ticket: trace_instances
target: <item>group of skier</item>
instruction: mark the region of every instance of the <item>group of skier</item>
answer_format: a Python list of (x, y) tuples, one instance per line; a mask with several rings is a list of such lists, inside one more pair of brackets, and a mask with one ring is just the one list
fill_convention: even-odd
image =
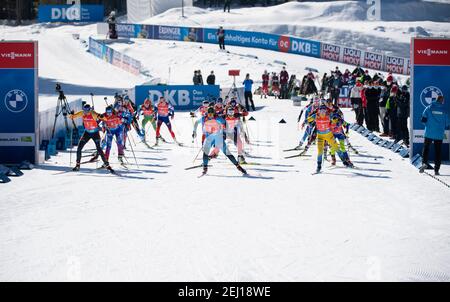
[[(160, 134), (160, 129), (163, 123), (166, 125), (174, 141), (179, 144), (172, 129), (170, 120), (174, 118), (174, 109), (164, 97), (160, 97), (159, 101), (154, 105), (148, 97), (138, 109), (134, 103), (127, 94), (123, 95), (115, 94), (113, 104), (107, 104), (105, 112), (101, 114), (96, 112), (89, 104), (84, 103), (81, 111), (75, 112), (72, 111), (68, 116), (72, 119), (81, 118), (85, 130), (78, 144), (77, 151), (76, 164), (73, 170), (77, 172), (80, 168), (82, 155), (82, 151), (87, 142), (92, 139), (96, 147), (96, 151), (88, 162), (94, 162), (100, 157), (104, 163), (100, 168), (105, 168), (112, 172), (114, 172), (109, 163), (109, 157), (113, 140), (115, 140), (117, 145), (119, 162), (125, 167), (124, 158), (124, 154), (129, 136), (129, 131), (134, 129), (141, 141), (151, 148), (153, 148), (146, 141), (146, 137), (145, 133), (146, 125), (150, 122), (155, 132), (156, 146), (160, 140), (165, 141)], [(140, 126), (138, 120), (141, 115), (143, 117)], [(103, 132), (103, 138), (101, 138), (101, 132)]]
[(336, 166), (336, 153), (346, 167), (354, 167), (350, 159), (346, 146), (351, 146), (348, 141), (347, 137), (350, 124), (344, 120), (344, 115), (337, 105), (333, 104), (332, 100), (316, 96), (311, 99), (309, 104), (301, 111), (298, 118), (299, 123), (304, 112), (304, 119), (301, 128), (305, 129), (304, 133), (301, 137), (298, 146), (292, 149), (285, 150), (285, 151), (304, 150), (299, 154), (292, 157), (304, 155), (312, 144), (316, 142), (318, 151), (317, 158), (317, 164), (316, 173), (319, 173), (322, 169), (323, 158), (326, 157), (327, 148), (330, 147), (331, 165)]

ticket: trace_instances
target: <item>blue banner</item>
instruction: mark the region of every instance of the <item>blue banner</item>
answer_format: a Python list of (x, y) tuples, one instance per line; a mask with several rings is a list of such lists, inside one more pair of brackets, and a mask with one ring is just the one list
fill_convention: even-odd
[[(279, 51), (278, 40), (279, 36), (275, 35), (256, 32), (249, 32), (233, 30), (225, 30), (225, 44), (228, 45), (259, 48), (277, 51)], [(204, 29), (204, 42), (209, 43), (218, 43), (217, 33), (217, 29)]]
[(300, 55), (309, 56), (313, 57), (320, 58), (321, 52), (321, 43), (319, 42), (302, 39), (298, 38), (290, 37), (290, 44), (289, 53), (300, 54)]
[(35, 163), (35, 158), (37, 141), (36, 132), (36, 114), (35, 83), (36, 79), (35, 74), (35, 69), (0, 69), (0, 77), (2, 84), (0, 88), (0, 163), (5, 164), (10, 164), (19, 163), (25, 160)]
[(116, 31), (119, 37), (132, 38), (137, 38), (142, 31), (142, 25), (137, 24), (133, 24), (117, 23), (116, 26)]
[(104, 5), (39, 5), (38, 12), (38, 18), (39, 22), (99, 22), (103, 21), (104, 13)]
[(158, 101), (161, 96), (164, 96), (169, 103), (174, 106), (175, 110), (183, 111), (188, 110), (194, 110), (202, 105), (203, 100), (213, 97), (218, 98), (220, 95), (220, 86), (216, 85), (200, 85), (196, 86), (192, 85), (171, 85), (167, 86), (161, 85), (143, 85), (135, 87), (136, 104), (138, 105), (142, 104), (147, 97), (150, 97), (154, 105)]
[[(417, 65), (413, 67), (413, 93), (413, 111), (411, 114), (412, 123), (413, 127), (411, 141), (412, 139), (412, 155), (422, 152), (425, 126), (421, 122), (421, 116), (426, 107), (440, 95), (445, 97), (450, 96), (450, 87), (449, 83), (450, 71), (450, 66), (437, 66)], [(442, 151), (442, 156), (443, 160), (449, 160), (449, 143), (450, 135), (449, 131), (446, 131), (447, 137), (444, 141)], [(443, 103), (446, 106), (447, 112), (450, 112), (450, 102), (446, 98)], [(430, 152), (430, 158), (434, 159), (434, 152)]]

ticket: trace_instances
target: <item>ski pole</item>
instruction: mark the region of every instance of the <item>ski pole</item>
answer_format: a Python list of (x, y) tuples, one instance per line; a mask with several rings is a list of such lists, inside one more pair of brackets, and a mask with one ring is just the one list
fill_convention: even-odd
[(92, 106), (92, 107), (94, 111), (94, 104), (93, 95), (94, 95), (92, 92), (90, 93)]
[(202, 148), (201, 146), (196, 156), (193, 161), (194, 164), (195, 162), (195, 161), (198, 157), (200, 153), (200, 151), (204, 150), (203, 149), (203, 145)]
[(129, 140), (129, 144), (131, 148), (133, 154), (134, 160), (135, 158), (136, 165), (138, 168), (139, 170), (140, 168), (137, 161), (133, 148), (131, 143)]
[(73, 140), (73, 131), (74, 129), (71, 130), (70, 139), (70, 166), (72, 166), (72, 156)]

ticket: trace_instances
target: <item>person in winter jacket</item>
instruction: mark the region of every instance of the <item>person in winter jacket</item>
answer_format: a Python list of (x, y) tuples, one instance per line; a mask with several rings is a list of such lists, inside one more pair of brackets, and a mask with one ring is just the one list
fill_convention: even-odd
[(355, 110), (355, 115), (357, 124), (361, 126), (363, 125), (364, 117), (364, 113), (362, 103), (361, 95), (361, 91), (363, 88), (362, 83), (358, 81), (355, 86), (351, 89), (350, 95), (350, 99), (354, 112)]
[(255, 111), (255, 106), (254, 106), (252, 90), (253, 80), (250, 79), (250, 75), (246, 73), (246, 77), (243, 83), (244, 87), (244, 94), (246, 106), (246, 110), (249, 111), (249, 100), (253, 111)]
[(368, 120), (367, 129), (371, 131), (375, 131), (379, 132), (379, 124), (378, 113), (379, 107), (378, 103), (380, 96), (381, 90), (378, 86), (376, 82), (368, 82), (370, 86), (366, 89), (365, 94), (367, 101), (367, 106)]
[(219, 46), (221, 50), (225, 50), (225, 31), (221, 25), (216, 33), (217, 35)]
[(334, 72), (331, 75), (328, 83), (330, 95), (333, 102), (333, 104), (338, 105), (338, 103), (340, 92), (340, 87), (341, 89), (343, 83), (342, 82), (341, 76), (338, 73)]
[(410, 94), (406, 85), (403, 85), (401, 91), (396, 100), (397, 114), (397, 140), (403, 140), (406, 146), (409, 146), (409, 132), (408, 128), (407, 123), (410, 113)]
[(266, 98), (269, 93), (269, 81), (270, 77), (267, 71), (268, 70), (265, 70), (263, 75), (262, 76), (262, 88), (261, 99), (263, 95), (265, 99)]
[(280, 73), (280, 77), (281, 93), (280, 98), (283, 99), (287, 99), (288, 83), (289, 79), (289, 75), (285, 68), (286, 67), (283, 67), (281, 72)]
[(432, 142), (434, 142), (435, 146), (435, 168), (434, 166), (435, 175), (439, 175), (439, 171), (441, 164), (441, 159), (442, 143), (445, 136), (445, 129), (449, 129), (449, 114), (443, 104), (444, 102), (444, 96), (439, 96), (436, 101), (434, 101), (427, 107), (425, 109), (422, 115), (421, 121), (425, 126), (425, 137), (422, 156), (422, 160), (423, 164), (418, 172), (423, 173), (425, 169), (429, 166), (428, 160), (429, 154), (429, 149)]
[(207, 84), (210, 85), (215, 85), (215, 78), (214, 71), (211, 71), (210, 75), (208, 75), (207, 80)]
[(386, 111), (389, 117), (390, 123), (390, 138), (392, 138), (396, 140), (394, 141), (398, 141), (397, 117), (397, 106), (396, 108), (397, 102), (398, 86), (394, 84), (391, 88), (389, 97), (386, 104)]
[(390, 124), (389, 117), (386, 110), (386, 104), (390, 94), (390, 91), (393, 84), (394, 86), (393, 78), (392, 74), (388, 74), (386, 80), (382, 85), (383, 87), (379, 104), (380, 120), (381, 118), (383, 129), (383, 133), (379, 135), (382, 137), (389, 136), (390, 132)]

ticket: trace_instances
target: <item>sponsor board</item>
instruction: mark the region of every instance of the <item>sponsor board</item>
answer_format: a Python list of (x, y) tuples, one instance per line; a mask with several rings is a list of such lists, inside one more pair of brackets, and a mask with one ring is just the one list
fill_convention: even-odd
[(315, 57), (319, 58), (321, 54), (321, 43), (319, 42), (302, 39), (291, 37), (290, 40), (290, 53), (300, 54), (301, 55)]
[(220, 86), (216, 85), (171, 85), (167, 86), (163, 85), (141, 85), (135, 87), (136, 105), (141, 105), (148, 96), (151, 99), (154, 105), (158, 101), (161, 96), (164, 96), (169, 103), (177, 110), (194, 110), (201, 106), (203, 101), (212, 97), (218, 98), (220, 95)]
[(37, 62), (37, 54), (38, 46), (37, 42), (16, 42), (0, 41), (0, 48), (0, 148), (0, 164), (16, 164), (26, 160), (35, 163), (37, 158), (38, 142), (37, 144), (38, 132), (38, 104), (37, 91), (38, 87)]
[(405, 73), (405, 69), (406, 59), (404, 58), (390, 56), (386, 56), (385, 63), (385, 69), (387, 72), (394, 73), (403, 74)]
[(323, 43), (322, 44), (321, 58), (334, 61), (340, 61), (341, 46), (340, 48), (340, 46)]
[[(412, 156), (421, 153), (423, 146), (423, 138), (425, 126), (421, 121), (422, 114), (426, 107), (442, 95), (447, 99), (450, 94), (450, 86), (447, 81), (450, 77), (450, 57), (446, 54), (450, 52), (450, 39), (422, 38), (413, 38), (411, 45), (411, 52), (413, 56), (411, 59), (412, 64), (411, 89), (411, 104), (410, 135), (413, 141), (410, 148)], [(442, 156), (443, 160), (448, 160), (450, 156), (449, 132), (443, 144)], [(446, 99), (443, 104), (448, 115), (450, 112), (450, 102)], [(430, 151), (430, 158), (433, 159), (434, 154)]]
[(384, 55), (375, 53), (369, 52), (364, 52), (363, 63), (363, 67), (372, 69), (381, 70), (382, 70), (383, 64), (383, 56)]
[(99, 22), (103, 21), (104, 13), (104, 5), (82, 5), (39, 5), (38, 10), (38, 18), (39, 22)]
[(338, 102), (339, 107), (344, 108), (351, 108), (352, 106), (349, 95), (350, 94), (350, 90), (351, 88), (349, 86), (345, 85), (340, 88), (340, 92)]
[(357, 49), (350, 48), (344, 47), (343, 50), (343, 58), (342, 62), (347, 64), (354, 65), (360, 65), (361, 63), (361, 61), (362, 51)]
[[(415, 143), (419, 143), (423, 144), (424, 142), (425, 134), (425, 130), (413, 130), (412, 142)], [(443, 138), (443, 143), (448, 144), (450, 143), (450, 130), (446, 130), (445, 133), (444, 140)]]

